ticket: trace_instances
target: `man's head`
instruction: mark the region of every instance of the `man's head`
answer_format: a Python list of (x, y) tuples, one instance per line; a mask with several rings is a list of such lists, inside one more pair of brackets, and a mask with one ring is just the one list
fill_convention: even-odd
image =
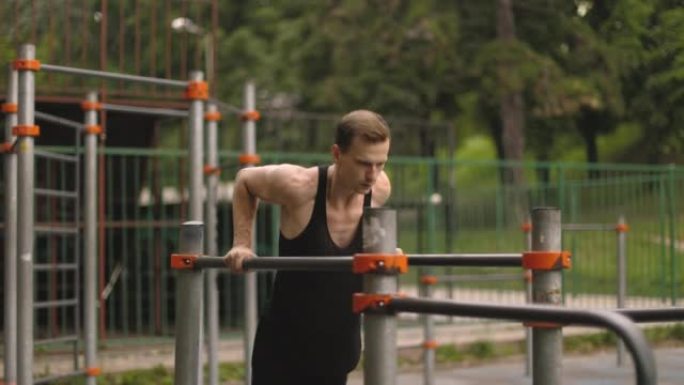
[(335, 143), (332, 147), (332, 151), (340, 182), (349, 188), (359, 193), (366, 193), (372, 188), (387, 162), (390, 144), (390, 131), (387, 123), (379, 114), (366, 110), (357, 110), (349, 113), (342, 118), (337, 127)]

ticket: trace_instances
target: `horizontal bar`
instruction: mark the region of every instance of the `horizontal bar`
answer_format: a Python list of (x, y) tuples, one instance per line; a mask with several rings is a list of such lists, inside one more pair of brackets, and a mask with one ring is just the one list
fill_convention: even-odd
[(103, 103), (101, 107), (105, 110), (115, 112), (124, 112), (129, 113), (150, 115), (159, 116), (166, 116), (175, 117), (186, 118), (190, 115), (187, 110), (181, 110), (158, 108), (141, 107), (120, 105)]
[(78, 299), (66, 299), (64, 300), (45, 301), (35, 302), (34, 304), (34, 308), (37, 309), (53, 308), (63, 306), (76, 306), (78, 303)]
[(84, 129), (84, 124), (74, 121), (57, 116), (51, 114), (35, 111), (35, 117), (36, 119), (50, 122), (70, 128), (72, 128), (81, 131)]
[(670, 308), (661, 308), (639, 309), (614, 309), (613, 311), (621, 314), (631, 319), (636, 322), (655, 322), (678, 321), (684, 321), (684, 308), (678, 307), (672, 307)]
[(79, 266), (75, 263), (59, 263), (57, 264), (34, 264), (34, 271), (52, 271), (77, 270)]
[(48, 197), (69, 198), (74, 199), (78, 198), (78, 193), (70, 191), (63, 191), (50, 189), (36, 188), (34, 190), (35, 194)]
[(470, 254), (416, 254), (408, 255), (408, 261), (410, 266), (458, 266), (481, 267), (522, 267), (522, 253), (516, 253), (482, 254)]
[(34, 344), (37, 345), (46, 345), (63, 343), (70, 342), (77, 342), (80, 338), (76, 335), (68, 335), (66, 336), (58, 337), (46, 339), (38, 339), (34, 340)]
[(86, 69), (47, 64), (41, 63), (41, 71), (53, 72), (72, 75), (82, 75), (115, 80), (129, 81), (143, 83), (186, 88), (190, 82), (159, 78), (141, 76)]
[(75, 228), (63, 227), (44, 226), (36, 225), (34, 229), (36, 233), (47, 234), (59, 234), (74, 235), (78, 234), (78, 229)]
[(68, 373), (55, 375), (47, 377), (37, 378), (33, 380), (33, 384), (46, 384), (55, 382), (64, 379), (85, 375), (85, 370), (79, 370), (81, 371), (76, 371)]
[[(352, 271), (352, 257), (260, 257), (249, 259), (244, 261), (243, 267), (248, 270), (288, 270), (311, 271)], [(227, 268), (222, 257), (214, 257), (204, 256), (197, 259), (195, 263), (195, 267), (200, 268)]]
[(486, 274), (481, 275), (451, 275), (437, 276), (438, 282), (453, 282), (457, 283), (462, 282), (484, 282), (516, 280), (521, 280), (525, 277), (521, 274)]
[(384, 307), (389, 311), (476, 317), (481, 318), (514, 320), (524, 322), (548, 322), (589, 326), (599, 326), (607, 328), (613, 331), (621, 337), (631, 352), (636, 369), (638, 385), (656, 385), (656, 369), (654, 356), (642, 331), (628, 318), (618, 313), (606, 311), (575, 309), (569, 309), (552, 306), (529, 305), (521, 306), (473, 303), (411, 298), (394, 297)]
[(56, 160), (68, 162), (77, 163), (79, 159), (78, 156), (65, 155), (56, 153), (39, 150), (35, 150), (34, 155), (39, 157)]
[(612, 224), (575, 224), (570, 223), (570, 224), (562, 224), (562, 230), (567, 231), (616, 231), (616, 225)]

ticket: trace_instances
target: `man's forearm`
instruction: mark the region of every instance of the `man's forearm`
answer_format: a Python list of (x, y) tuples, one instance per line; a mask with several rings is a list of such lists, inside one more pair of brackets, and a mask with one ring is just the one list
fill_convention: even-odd
[(250, 193), (243, 181), (237, 181), (233, 196), (233, 224), (234, 228), (233, 235), (233, 247), (242, 246), (252, 248), (252, 237), (258, 201), (258, 199)]

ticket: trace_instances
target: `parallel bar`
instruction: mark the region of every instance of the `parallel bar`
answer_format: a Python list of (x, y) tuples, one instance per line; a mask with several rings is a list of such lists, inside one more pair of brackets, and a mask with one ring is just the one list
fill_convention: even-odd
[(615, 225), (613, 224), (562, 224), (562, 231), (615, 231)]
[(128, 81), (174, 87), (179, 87), (183, 88), (188, 86), (188, 81), (183, 81), (134, 75), (133, 75), (86, 69), (61, 66), (41, 63), (41, 71), (52, 72), (73, 75), (82, 75), (114, 80)]
[(35, 188), (34, 191), (36, 195), (59, 198), (78, 199), (78, 194), (77, 192), (58, 190), (38, 188)]
[(437, 276), (439, 282), (481, 282), (504, 281), (509, 281), (520, 280), (524, 278), (522, 274), (490, 274), (486, 275), (459, 275)]
[(84, 125), (81, 123), (67, 119), (54, 115), (37, 111), (36, 110), (35, 115), (36, 119), (53, 123), (66, 127), (75, 129), (81, 131), (84, 129)]
[(37, 225), (34, 229), (35, 233), (48, 234), (53, 234), (74, 235), (78, 235), (78, 228), (60, 227), (54, 227)]
[(188, 111), (170, 109), (158, 108), (139, 107), (113, 104), (103, 103), (102, 108), (107, 111), (116, 112), (121, 112), (147, 115), (172, 117), (187, 118), (189, 115)]
[(47, 345), (78, 341), (79, 338), (78, 335), (70, 335), (66, 336), (63, 336), (54, 338), (44, 339), (37, 339), (33, 342), (36, 346), (41, 345)]
[(522, 254), (518, 253), (505, 254), (416, 254), (408, 255), (408, 261), (410, 266), (459, 266), (482, 267), (522, 267)]
[(79, 161), (78, 156), (73, 156), (54, 153), (40, 150), (35, 150), (34, 153), (36, 157), (40, 157), (42, 158), (55, 160), (75, 163)]
[(617, 309), (611, 310), (629, 318), (635, 322), (643, 323), (644, 322), (656, 322), (679, 321), (684, 321), (684, 308), (676, 307), (672, 307), (670, 308), (637, 309)]
[(39, 272), (37, 271), (42, 271), (65, 270), (78, 270), (78, 264), (74, 263), (60, 263), (56, 264), (34, 264), (34, 271)]
[(638, 385), (655, 385), (657, 376), (654, 356), (648, 342), (640, 329), (626, 317), (617, 313), (606, 311), (567, 309), (551, 306), (538, 306), (532, 305), (518, 306), (497, 304), (495, 305), (476, 303), (445, 301), (395, 297), (386, 305), (387, 311), (436, 314), (456, 316), (465, 316), (482, 318), (514, 320), (524, 322), (547, 322), (588, 326), (599, 326), (608, 328), (618, 334), (626, 344), (633, 357), (636, 369)]
[(76, 371), (68, 373), (40, 378), (38, 378), (34, 380), (34, 384), (47, 384), (55, 382), (61, 380), (78, 376), (84, 375), (85, 371), (83, 370), (79, 370), (81, 371)]
[(43, 301), (34, 303), (34, 308), (37, 309), (53, 308), (57, 307), (68, 306), (74, 306), (78, 305), (78, 299), (67, 299), (65, 300)]

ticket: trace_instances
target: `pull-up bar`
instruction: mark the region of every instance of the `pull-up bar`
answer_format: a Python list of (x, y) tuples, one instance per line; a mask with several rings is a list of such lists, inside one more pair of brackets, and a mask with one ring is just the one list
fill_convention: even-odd
[(184, 88), (188, 86), (190, 82), (184, 81), (150, 77), (117, 73), (102, 71), (77, 68), (41, 63), (40, 66), (40, 70), (43, 71), (74, 75), (82, 75), (113, 80), (130, 81), (134, 82)]
[(187, 110), (183, 110), (160, 108), (141, 107), (102, 103), (101, 106), (103, 110), (115, 112), (121, 112), (139, 114), (159, 116), (166, 116), (173, 117), (186, 118), (190, 115)]
[(51, 114), (35, 111), (34, 113), (36, 119), (45, 121), (53, 123), (81, 131), (85, 129), (85, 125), (79, 122), (74, 121), (56, 116)]

